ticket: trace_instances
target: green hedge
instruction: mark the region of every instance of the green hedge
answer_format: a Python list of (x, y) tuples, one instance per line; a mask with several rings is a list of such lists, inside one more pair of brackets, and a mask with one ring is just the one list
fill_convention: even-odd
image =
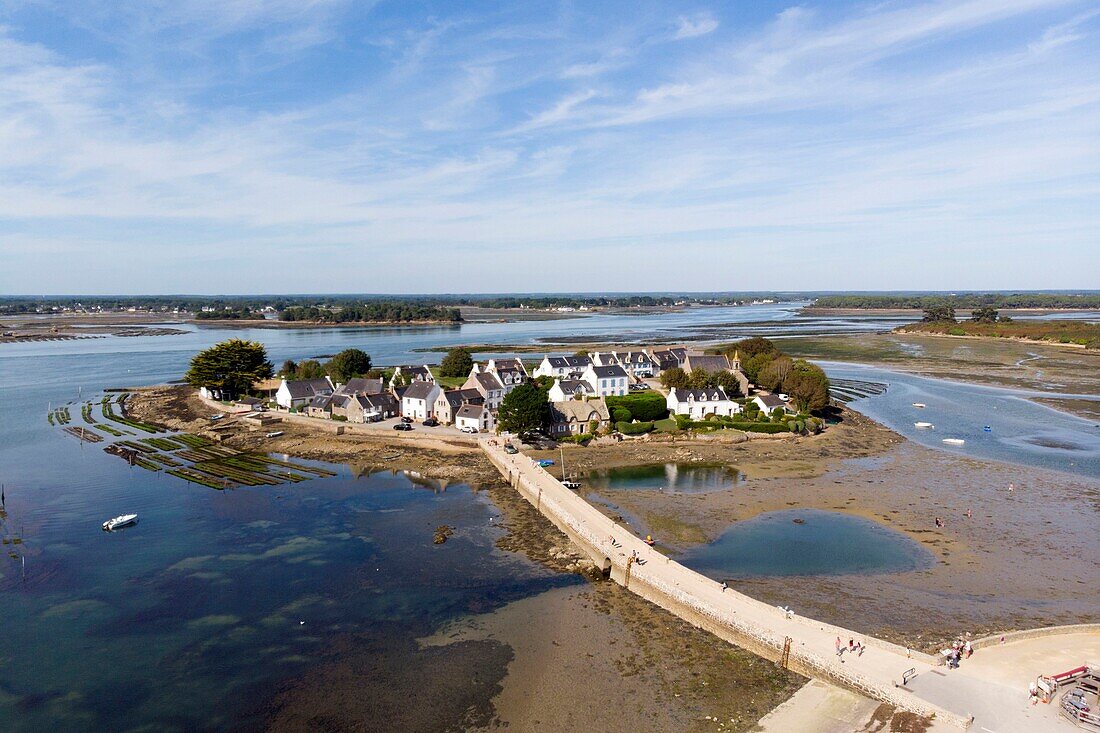
[(682, 430), (690, 429), (701, 430), (713, 430), (730, 429), (768, 434), (774, 434), (792, 432), (790, 423), (766, 423), (744, 422), (733, 422), (721, 420), (697, 421), (688, 420), (685, 416), (677, 416), (677, 426)]
[(647, 422), (640, 422), (636, 423), (626, 422), (620, 422), (616, 423), (616, 429), (621, 433), (625, 435), (638, 435), (650, 432), (654, 429), (654, 425), (652, 421)]
[(633, 418), (631, 411), (628, 408), (618, 407), (612, 410), (612, 418), (614, 422), (630, 422)]
[(658, 393), (650, 391), (622, 396), (612, 396), (605, 398), (609, 409), (613, 411), (622, 408), (630, 411), (631, 419), (636, 419), (640, 421), (653, 421), (667, 417), (668, 413), (666, 399)]
[(576, 435), (570, 435), (557, 439), (559, 443), (566, 443), (585, 444), (594, 439), (595, 436), (589, 433), (583, 433)]

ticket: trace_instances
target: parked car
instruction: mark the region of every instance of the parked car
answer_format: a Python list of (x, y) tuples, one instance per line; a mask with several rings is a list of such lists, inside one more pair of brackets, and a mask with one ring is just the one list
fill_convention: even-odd
[(400, 418), (402, 423), (409, 423), (413, 422), (412, 418), (407, 416), (403, 416)]
[(410, 431), (414, 429), (410, 423), (406, 422), (401, 422), (394, 425), (393, 428), (394, 430), (403, 431)]
[(510, 443), (505, 443), (503, 447), (504, 451), (509, 454), (517, 454), (519, 451), (515, 446)]
[(422, 424), (425, 426), (432, 427), (438, 426), (440, 424), (437, 418), (429, 417), (424, 420)]
[(467, 425), (460, 428), (461, 432), (469, 434), (476, 434), (480, 431), (473, 426)]

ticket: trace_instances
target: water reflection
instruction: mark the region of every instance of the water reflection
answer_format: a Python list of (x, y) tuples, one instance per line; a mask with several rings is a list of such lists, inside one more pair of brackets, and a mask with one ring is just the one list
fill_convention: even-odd
[(585, 485), (592, 490), (656, 490), (683, 493), (701, 493), (724, 490), (737, 486), (745, 476), (735, 468), (724, 464), (676, 463), (663, 463), (611, 468), (593, 472), (585, 477)]

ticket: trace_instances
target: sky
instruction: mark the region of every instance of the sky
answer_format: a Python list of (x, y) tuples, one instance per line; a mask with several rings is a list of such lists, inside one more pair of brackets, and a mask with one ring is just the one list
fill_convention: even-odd
[(138, 2), (0, 0), (0, 294), (137, 293), (690, 291), (1100, 288), (1100, 5), (1073, 0), (958, 0), (954, 2), (598, 2), (351, 2), (344, 0), (152, 0)]

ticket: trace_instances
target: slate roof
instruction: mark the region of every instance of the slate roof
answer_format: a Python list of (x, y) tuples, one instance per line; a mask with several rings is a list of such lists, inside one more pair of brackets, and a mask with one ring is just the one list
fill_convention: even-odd
[(317, 395), (309, 402), (309, 407), (313, 409), (331, 409), (331, 404), (333, 400), (332, 395)]
[(398, 407), (397, 399), (393, 395), (386, 393), (378, 393), (374, 394), (361, 395), (357, 397), (362, 405), (364, 401), (368, 404), (383, 411), (397, 411)]
[(480, 403), (484, 400), (483, 396), (478, 390), (471, 388), (461, 389), (448, 390), (444, 392), (444, 396), (452, 408), (456, 408), (464, 404), (474, 402)]
[(653, 361), (658, 365), (661, 370), (666, 370), (680, 366), (681, 360), (674, 354), (672, 350), (660, 350), (652, 352)]
[(359, 378), (350, 378), (347, 383), (338, 392), (350, 395), (359, 394), (373, 394), (380, 393), (385, 391), (383, 380), (379, 379)]
[(403, 394), (402, 398), (426, 400), (430, 397), (432, 392), (437, 388), (434, 383), (425, 381), (414, 381)]
[(644, 352), (628, 352), (619, 355), (620, 362), (625, 364), (644, 365), (648, 365), (652, 364), (652, 359)]
[(730, 399), (724, 389), (720, 387), (715, 388), (687, 389), (675, 388), (671, 390), (671, 395), (679, 402), (686, 402), (690, 397), (697, 401), (722, 401)]
[(457, 411), (455, 415), (456, 419), (460, 417), (471, 418), (481, 420), (482, 417), (486, 408), (482, 405), (468, 403), (461, 406)]
[(551, 367), (558, 369), (563, 368), (580, 369), (584, 369), (591, 363), (591, 359), (587, 356), (548, 356), (547, 359)]
[(777, 407), (785, 407), (787, 403), (786, 403), (775, 394), (763, 394), (755, 396), (762, 401), (769, 411)]
[(326, 377), (306, 380), (287, 380), (286, 385), (290, 394), (293, 399), (300, 399), (311, 398), (319, 394), (331, 394), (334, 388)]
[(731, 368), (727, 357), (723, 355), (688, 355), (686, 360), (685, 367), (689, 371), (700, 369), (710, 372), (727, 371)]
[(495, 390), (497, 391), (505, 389), (503, 385), (500, 381), (494, 374), (485, 372), (480, 372), (472, 375), (474, 378), (485, 390), (490, 391)]
[(577, 393), (578, 391), (587, 392), (592, 392), (592, 388), (590, 384), (584, 380), (574, 379), (559, 379), (558, 383), (562, 391), (568, 393)]
[(620, 365), (596, 366), (592, 365), (592, 369), (597, 377), (598, 378), (627, 377), (627, 373)]

